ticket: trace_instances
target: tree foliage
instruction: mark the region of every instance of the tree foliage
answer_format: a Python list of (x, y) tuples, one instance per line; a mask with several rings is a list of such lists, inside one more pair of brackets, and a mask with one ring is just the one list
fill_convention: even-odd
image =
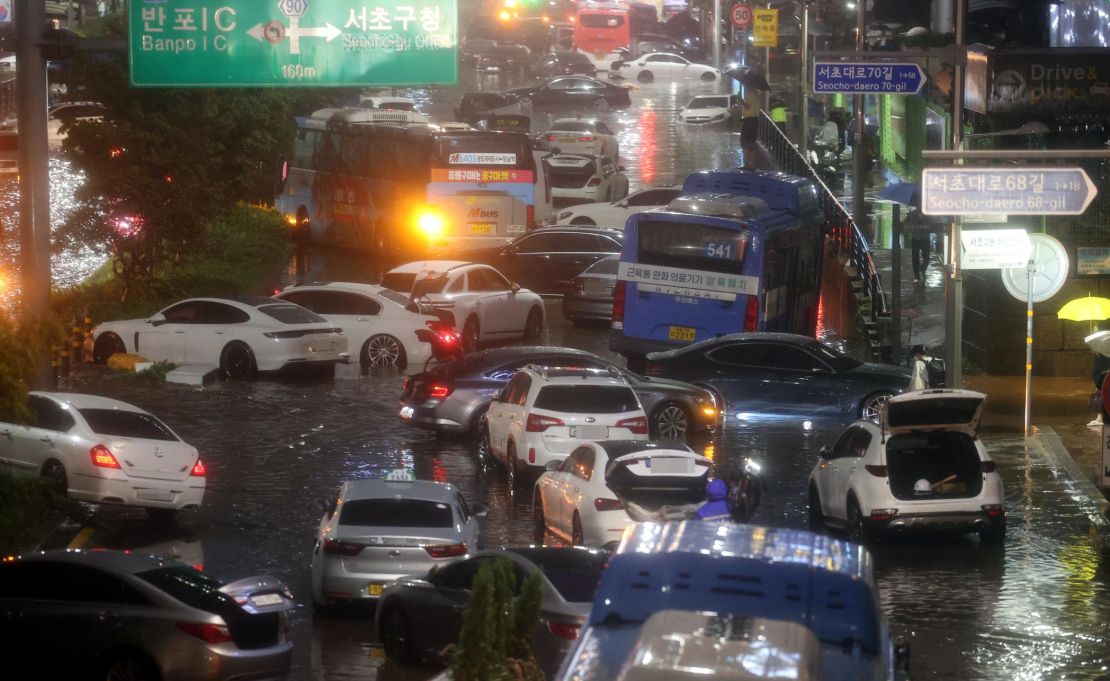
[(56, 324), (42, 320), (26, 319), (17, 320), (0, 312), (0, 348), (4, 348), (4, 352), (0, 353), (0, 421), (11, 422), (28, 422), (31, 416), (27, 404), (28, 381), (48, 362), (53, 348), (64, 340), (64, 331)]

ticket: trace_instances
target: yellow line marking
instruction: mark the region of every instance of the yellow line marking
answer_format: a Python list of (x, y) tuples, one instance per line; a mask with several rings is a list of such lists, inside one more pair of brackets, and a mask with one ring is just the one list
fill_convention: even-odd
[(86, 526), (77, 534), (67, 547), (69, 549), (78, 549), (88, 542), (95, 532), (94, 528)]

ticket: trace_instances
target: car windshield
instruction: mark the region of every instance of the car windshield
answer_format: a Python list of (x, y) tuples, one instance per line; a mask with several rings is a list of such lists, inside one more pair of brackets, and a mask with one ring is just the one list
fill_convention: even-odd
[(411, 292), (416, 278), (416, 273), (388, 272), (383, 277), (381, 281), (381, 286), (388, 289), (402, 293), (407, 294)]
[(389, 288), (386, 288), (378, 292), (381, 297), (389, 300), (405, 308), (409, 303), (409, 298)]
[(617, 275), (619, 264), (619, 258), (613, 257), (604, 258), (588, 268), (583, 274)]
[(641, 408), (636, 396), (630, 388), (621, 386), (575, 385), (550, 385), (542, 388), (535, 399), (535, 408), (566, 413), (591, 413), (606, 414), (636, 411)]
[(77, 410), (95, 433), (108, 436), (136, 438), (165, 441), (178, 441), (177, 437), (163, 424), (153, 416), (145, 413), (111, 409), (82, 408)]
[(364, 499), (347, 501), (341, 505), (339, 524), (351, 526), (399, 527), (440, 528), (449, 528), (454, 526), (451, 508), (446, 503), (415, 499), (382, 498), (384, 499)]
[(259, 311), (276, 320), (285, 324), (300, 324), (323, 323), (327, 321), (323, 318), (307, 309), (295, 304), (268, 304), (257, 307)]
[(721, 108), (728, 108), (728, 97), (695, 97), (688, 103), (687, 108), (692, 109)]

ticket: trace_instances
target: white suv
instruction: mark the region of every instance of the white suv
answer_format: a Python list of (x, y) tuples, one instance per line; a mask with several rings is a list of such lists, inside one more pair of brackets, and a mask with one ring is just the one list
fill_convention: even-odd
[(504, 389), (493, 401), (484, 417), (479, 441), (480, 457), (484, 460), (494, 457), (505, 466), (511, 488), (516, 487), (518, 474), (530, 469), (534, 475), (542, 472), (550, 461), (562, 461), (581, 443), (589, 441), (616, 440), (648, 440), (648, 427), (646, 415), (635, 393), (621, 375), (598, 369), (541, 367), (530, 365), (517, 372)]
[(890, 398), (881, 409), (879, 423), (861, 420), (849, 426), (832, 446), (821, 449), (820, 460), (809, 476), (809, 520), (814, 527), (829, 524), (847, 528), (853, 541), (866, 542), (882, 535), (917, 530), (936, 530), (960, 533), (977, 531), (983, 544), (1001, 544), (1005, 535), (1004, 491), (1001, 479), (977, 433), (986, 395), (966, 390), (939, 389), (913, 392)]

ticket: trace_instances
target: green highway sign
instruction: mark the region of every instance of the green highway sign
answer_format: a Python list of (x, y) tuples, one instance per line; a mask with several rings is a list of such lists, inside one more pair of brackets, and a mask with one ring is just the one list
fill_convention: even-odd
[(455, 84), (457, 80), (457, 0), (189, 0), (130, 0), (130, 68), (132, 85), (155, 87), (242, 87), (367, 86)]

